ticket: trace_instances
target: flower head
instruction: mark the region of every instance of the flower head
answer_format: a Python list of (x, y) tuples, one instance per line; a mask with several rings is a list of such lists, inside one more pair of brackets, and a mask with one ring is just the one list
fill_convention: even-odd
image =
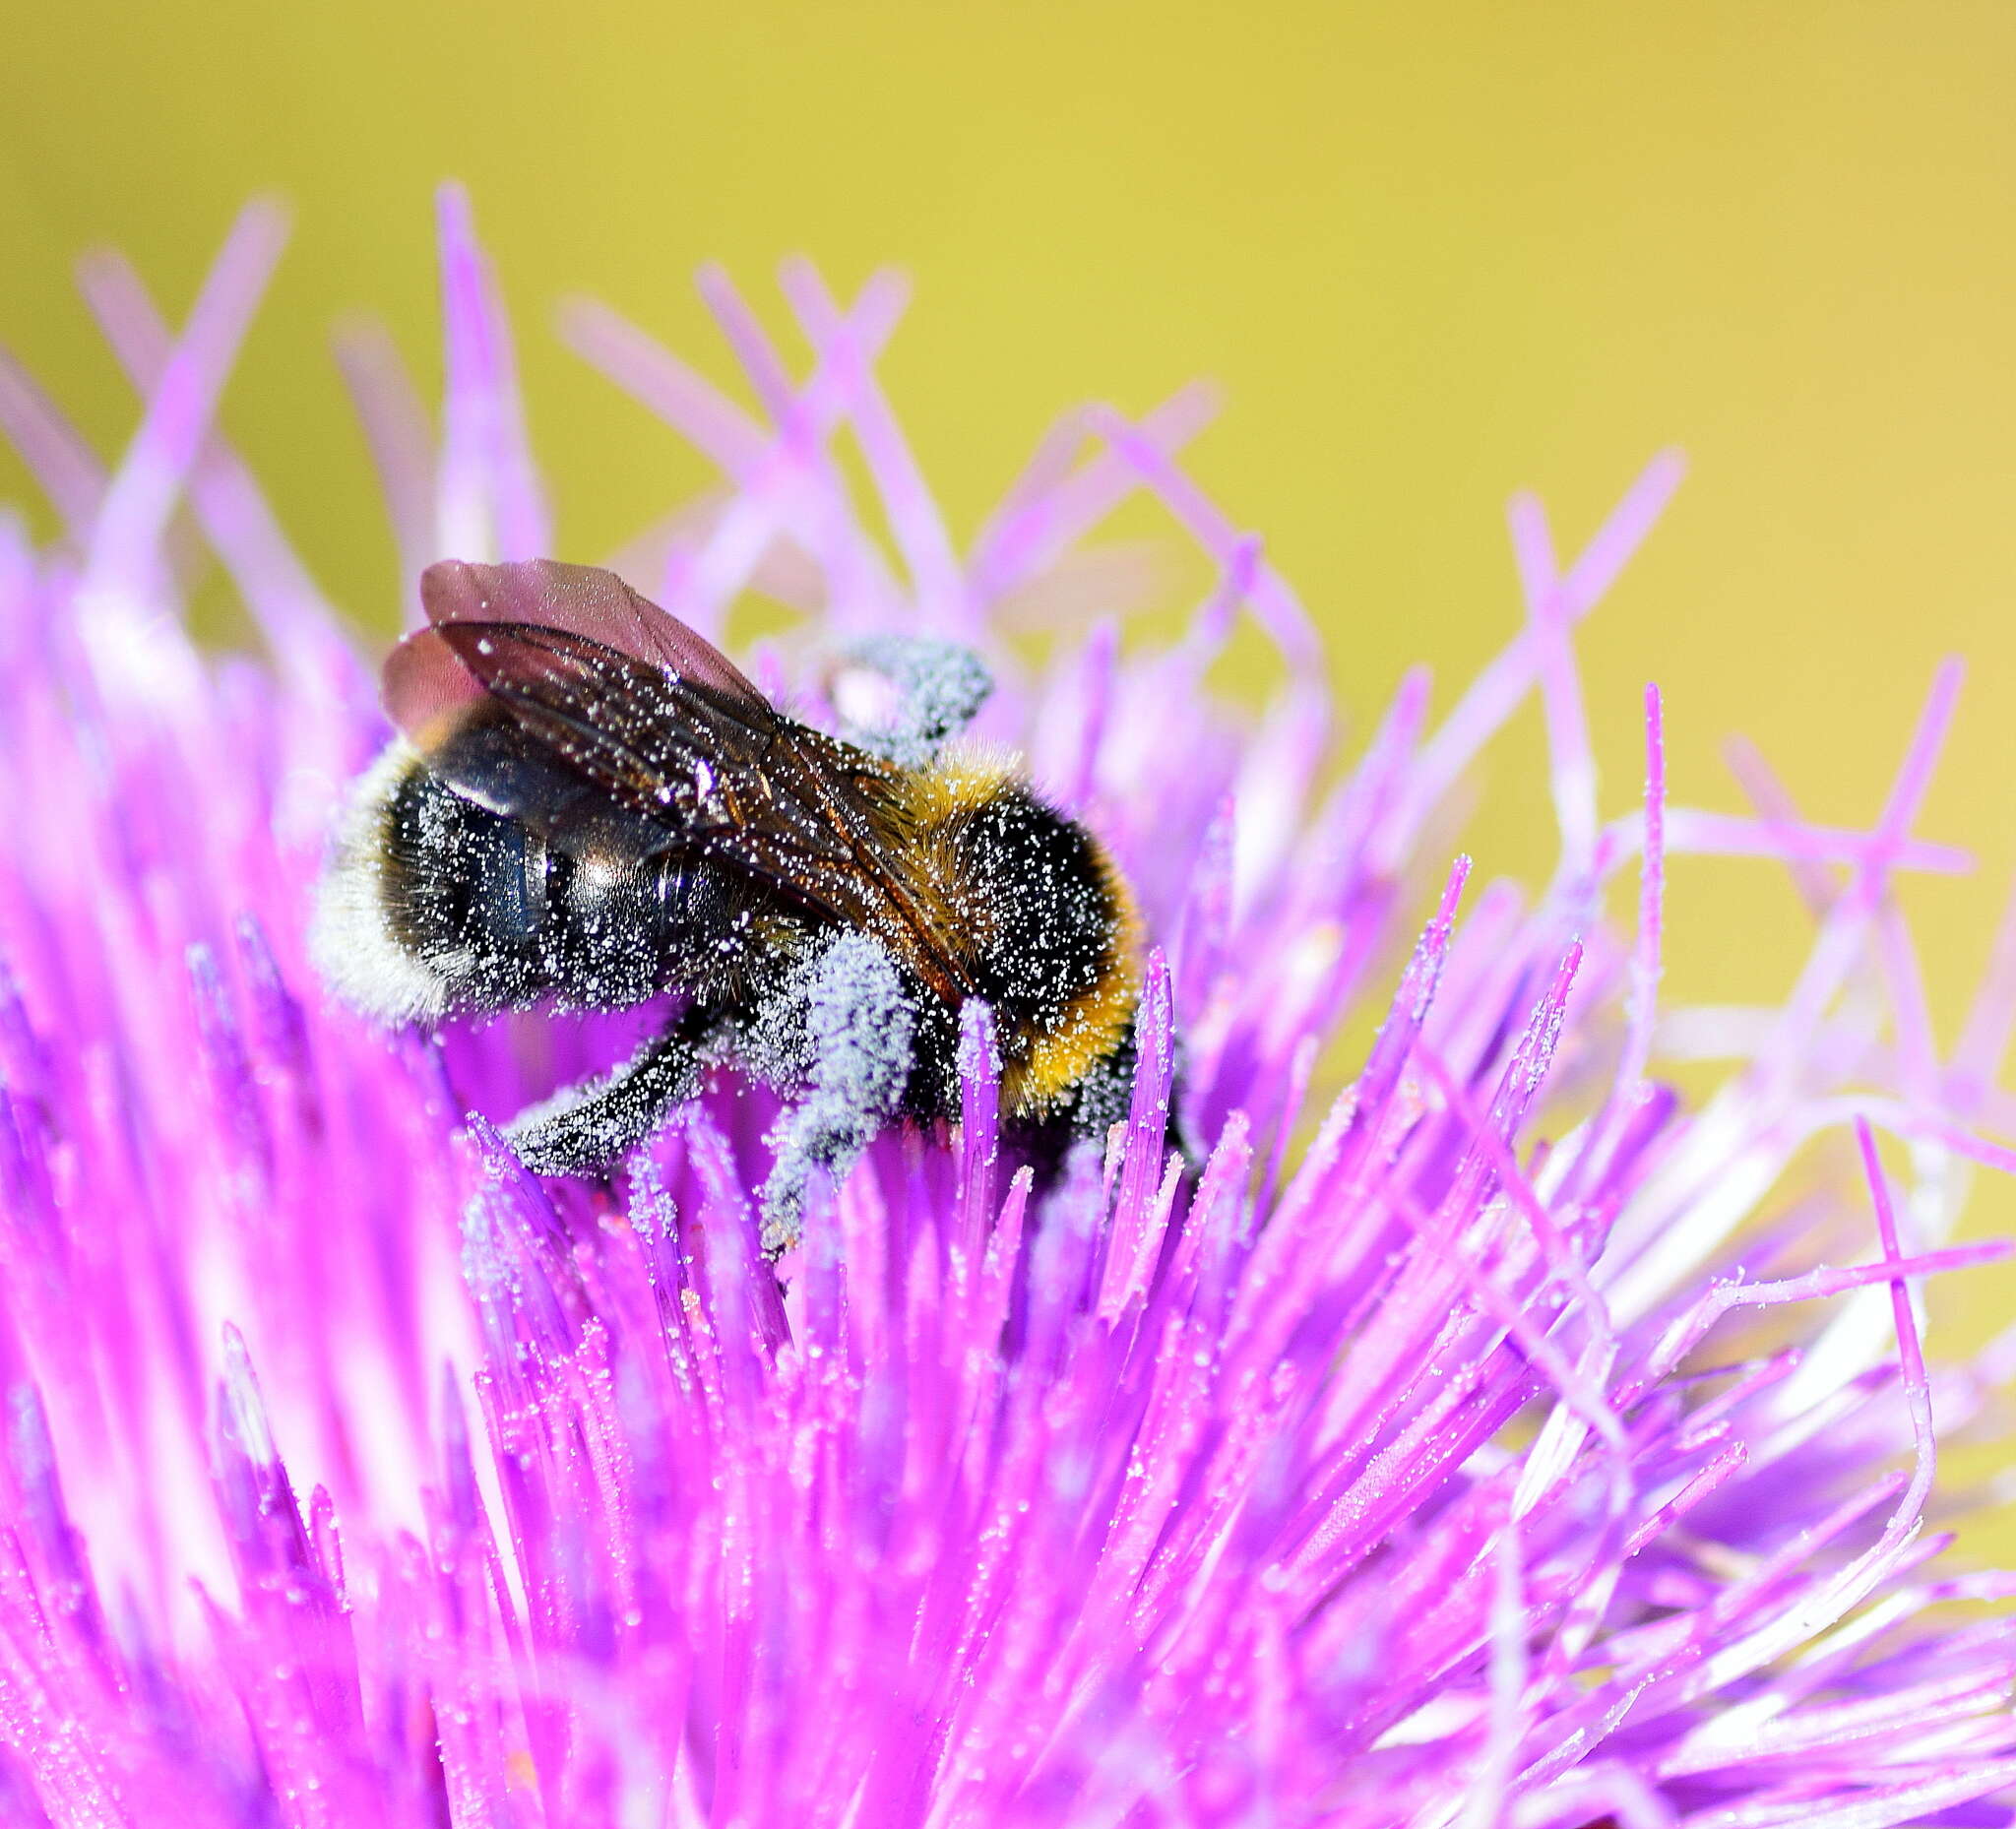
[[(382, 1034), (326, 1004), (303, 950), (311, 888), (344, 788), (383, 739), (371, 676), (211, 419), (281, 233), (262, 209), (241, 221), (179, 339), (122, 266), (94, 264), (88, 291), (147, 405), (109, 473), (20, 372), (0, 367), (0, 414), (64, 518), (49, 549), (0, 526), (0, 1364), (10, 1408), (0, 1490), (0, 1795), (10, 1821), (81, 1824), (1357, 1825), (2008, 1822), (2016, 1797), (2016, 1657), (2005, 1629), (1935, 1604), (2007, 1594), (2004, 1577), (1944, 1572), (1924, 1528), (1935, 1436), (1977, 1413), (2009, 1353), (1934, 1374), (1920, 1349), (1919, 1280), (1994, 1254), (1948, 1241), (1973, 1164), (2010, 1167), (1994, 1074), (2016, 1003), (2016, 972), (1996, 970), (1952, 1056), (1931, 1038), (1891, 878), (1965, 862), (1910, 829), (1958, 687), (1942, 672), (1880, 818), (1864, 833), (1811, 825), (1762, 777), (1748, 821), (1667, 804), (1659, 697), (1648, 692), (1643, 802), (1602, 819), (1571, 643), (1678, 480), (1663, 457), (1566, 566), (1532, 501), (1511, 514), (1528, 621), (1438, 723), (1415, 674), (1342, 773), (1318, 636), (1288, 585), (1177, 468), (1202, 404), (1068, 414), (966, 551), (948, 536), (872, 374), (905, 299), (885, 275), (844, 307), (805, 265), (784, 283), (815, 359), (799, 383), (724, 279), (705, 287), (762, 408), (753, 417), (608, 311), (576, 310), (569, 339), (721, 467), (723, 488), (672, 513), (620, 562), (637, 584), (708, 634), (749, 589), (805, 611), (813, 638), (748, 658), (812, 720), (855, 717), (849, 645), (920, 632), (984, 654), (1003, 683), (979, 724), (1105, 838), (1138, 891), (1150, 939), (1128, 1117), (1041, 1188), (1000, 1149), (999, 1068), (985, 1011), (968, 1008), (957, 1126), (884, 1133), (840, 1187), (814, 1182), (802, 1244), (772, 1273), (756, 1233), (776, 1102), (724, 1075), (606, 1186), (529, 1176), (491, 1124), (635, 1039), (633, 1017)], [(410, 578), (432, 557), (535, 557), (552, 546), (494, 290), (457, 193), (441, 209), (448, 387), (438, 438), (374, 342), (345, 350)], [(1701, 850), (1789, 864), (1817, 903), (1812, 957), (1780, 1009), (1659, 1010), (1664, 871)], [(1120, 499), (1145, 487), (1206, 547), (1223, 581), (1173, 646), (1125, 648), (1103, 618), (1032, 669), (1009, 639), (1015, 617), (1073, 622), (1101, 573), (1082, 543)], [(1519, 701), (1537, 687), (1546, 710), (1562, 862), (1537, 901), (1447, 862), (1448, 793)], [(259, 628), (259, 659), (206, 655), (181, 626), (184, 500)], [(1257, 721), (1216, 698), (1205, 678), (1238, 614), (1275, 639), (1292, 680)], [(1353, 1011), (1385, 1016), (1342, 1097), (1317, 1109), (1318, 1054)], [(1691, 1107), (1651, 1076), (1661, 1049), (1728, 1060), (1724, 1088)], [(1855, 1174), (1815, 1189), (1787, 1175), (1813, 1139), (1839, 1139)], [(1636, 867), (1636, 922), (1613, 934), (1600, 892)], [(877, 497), (857, 505), (831, 451), (846, 426)], [(1208, 1158), (1195, 1175), (1166, 1147), (1171, 1100)], [(1875, 1136), (1907, 1145), (1895, 1186)]]

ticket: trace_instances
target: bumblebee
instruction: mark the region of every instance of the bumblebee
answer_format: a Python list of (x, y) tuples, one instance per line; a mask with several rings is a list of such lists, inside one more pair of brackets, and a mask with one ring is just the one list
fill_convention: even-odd
[(420, 1022), (538, 1005), (604, 1012), (676, 992), (678, 1014), (626, 1064), (520, 1114), (505, 1133), (529, 1170), (546, 1175), (598, 1171), (647, 1138), (718, 1063), (735, 1066), (787, 1094), (763, 1197), (765, 1248), (777, 1255), (798, 1238), (803, 1188), (815, 1167), (840, 1177), (883, 1125), (956, 1116), (961, 1006), (979, 997), (994, 1013), (1003, 1111), (1014, 1124), (1049, 1135), (1100, 1134), (1127, 1109), (1142, 931), (1132, 893), (1097, 838), (1037, 793), (1012, 760), (947, 744), (987, 693), (986, 673), (964, 649), (897, 642), (870, 657), (906, 694), (895, 722), (836, 738), (786, 716), (703, 637), (601, 570), (542, 560), (505, 565), (434, 564), (420, 581), (428, 626), (400, 642), (384, 666), (384, 703), (400, 734), (358, 784), (319, 891), (311, 950), (337, 996), (384, 1022)]

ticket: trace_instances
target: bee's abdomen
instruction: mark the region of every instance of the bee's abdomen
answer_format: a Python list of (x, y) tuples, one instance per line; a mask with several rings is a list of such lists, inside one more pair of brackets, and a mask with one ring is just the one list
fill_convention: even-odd
[(447, 1007), (502, 1008), (530, 1001), (550, 984), (550, 929), (543, 898), (545, 861), (528, 829), (453, 793), (417, 760), (392, 789), (383, 809), (380, 870), (385, 920), (391, 936), (408, 955), (441, 980)]
[(670, 987), (707, 993), (743, 971), (750, 948), (762, 939), (759, 903), (745, 879), (692, 848), (640, 849), (633, 825), (611, 819), (594, 796), (557, 794), (537, 824), (494, 812), (449, 788), (418, 761), (393, 787), (382, 812), (382, 895), (387, 925), (396, 944), (442, 984), (442, 1001), (448, 1009), (499, 1009), (552, 997), (575, 1007), (613, 1009), (643, 1001)]

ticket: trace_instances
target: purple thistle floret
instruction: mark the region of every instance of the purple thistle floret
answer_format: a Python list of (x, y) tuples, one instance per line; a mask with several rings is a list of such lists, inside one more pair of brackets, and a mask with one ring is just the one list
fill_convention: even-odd
[[(241, 221), (179, 338), (119, 262), (89, 265), (88, 296), (146, 408), (109, 471), (12, 363), (0, 364), (0, 420), (45, 485), (62, 530), (46, 550), (0, 524), (0, 1820), (30, 1824), (1008, 1828), (2007, 1824), (2016, 1818), (2016, 1638), (1977, 1608), (2013, 1584), (1933, 1561), (1934, 1436), (1984, 1417), (2016, 1344), (1935, 1372), (1921, 1354), (1921, 1279), (1997, 1254), (1950, 1241), (1975, 1165), (2006, 1169), (2016, 1113), (1993, 1081), (2016, 1009), (2016, 945), (2005, 941), (1952, 1053), (1935, 1044), (1891, 879), (1968, 861), (1911, 830), (1959, 683), (1945, 670), (1871, 830), (1815, 826), (1746, 752), (1749, 820), (1668, 805), (1656, 692), (1639, 805), (1603, 819), (1572, 638), (1652, 526), (1679, 476), (1659, 458), (1571, 563), (1529, 499), (1511, 510), (1528, 621), (1438, 724), (1415, 673), (1344, 772), (1318, 634), (1288, 585), (1177, 467), (1209, 405), (1191, 393), (1135, 421), (1099, 408), (1063, 419), (966, 553), (944, 529), (872, 373), (905, 300), (886, 274), (844, 306), (804, 264), (783, 285), (814, 359), (802, 383), (721, 274), (702, 281), (759, 405), (753, 415), (604, 308), (570, 309), (568, 340), (721, 468), (722, 486), (650, 530), (619, 562), (636, 584), (706, 632), (751, 588), (806, 612), (811, 639), (759, 650), (754, 676), (830, 724), (851, 646), (898, 631), (976, 647), (1002, 682), (978, 724), (1103, 835), (1139, 889), (1152, 938), (1130, 1116), (1040, 1188), (1001, 1147), (996, 1053), (984, 1010), (965, 1012), (961, 1124), (884, 1135), (842, 1187), (814, 1183), (804, 1242), (772, 1274), (756, 1243), (775, 1099), (725, 1075), (606, 1187), (529, 1178), (489, 1122), (619, 1054), (641, 1017), (385, 1035), (327, 1005), (303, 959), (309, 894), (345, 786), (384, 738), (372, 676), (214, 423), (215, 403), (283, 236), (263, 208)], [(496, 294), (459, 193), (441, 208), (448, 390), (438, 435), (375, 332), (343, 347), (410, 583), (433, 557), (533, 557), (553, 543)], [(1811, 958), (1781, 1008), (1660, 1011), (1662, 888), (1670, 858), (1706, 851), (1789, 866), (1817, 920)], [(1546, 715), (1562, 861), (1538, 901), (1448, 866), (1452, 795), (1488, 738), (1537, 687)], [(1119, 643), (1131, 573), (1086, 536), (1143, 488), (1204, 545), (1222, 581), (1172, 647)], [(263, 658), (216, 658), (184, 633), (185, 504), (257, 627)], [(1258, 721), (1214, 698), (1204, 676), (1245, 613), (1278, 644), (1292, 682)], [(1356, 1077), (1319, 1111), (1324, 1044), (1363, 1009), (1385, 1013)], [(1692, 1106), (1650, 1076), (1655, 1057), (1723, 1061), (1722, 1088)], [(1007, 638), (1040, 623), (1077, 632), (1035, 673)], [(1171, 1098), (1209, 1158), (1196, 1175), (1166, 1150)], [(852, 436), (877, 498), (857, 508), (834, 446)], [(1601, 913), (1615, 877), (1639, 886), (1623, 935)]]

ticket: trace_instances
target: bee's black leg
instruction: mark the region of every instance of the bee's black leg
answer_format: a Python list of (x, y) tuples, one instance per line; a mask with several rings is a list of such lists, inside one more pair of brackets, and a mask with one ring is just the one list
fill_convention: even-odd
[(824, 1169), (838, 1181), (899, 1107), (912, 1067), (916, 1015), (902, 977), (886, 950), (865, 934), (850, 931), (835, 939), (811, 966), (802, 993), (804, 1095), (784, 1112), (771, 1134), (775, 1163), (764, 1186), (762, 1245), (775, 1258), (796, 1242), (801, 1233), (805, 1182), (814, 1169)]
[(889, 716), (865, 723), (844, 718), (843, 734), (853, 744), (905, 767), (924, 767), (946, 740), (967, 725), (992, 691), (993, 679), (978, 656), (969, 648), (934, 637), (882, 634), (855, 645), (850, 652), (856, 661), (882, 674), (895, 689), (899, 700)]
[(720, 1013), (695, 1006), (607, 1076), (565, 1089), (519, 1113), (504, 1134), (528, 1170), (543, 1176), (597, 1171), (647, 1138), (675, 1106), (694, 1096), (709, 1056), (705, 1044), (720, 1025)]

